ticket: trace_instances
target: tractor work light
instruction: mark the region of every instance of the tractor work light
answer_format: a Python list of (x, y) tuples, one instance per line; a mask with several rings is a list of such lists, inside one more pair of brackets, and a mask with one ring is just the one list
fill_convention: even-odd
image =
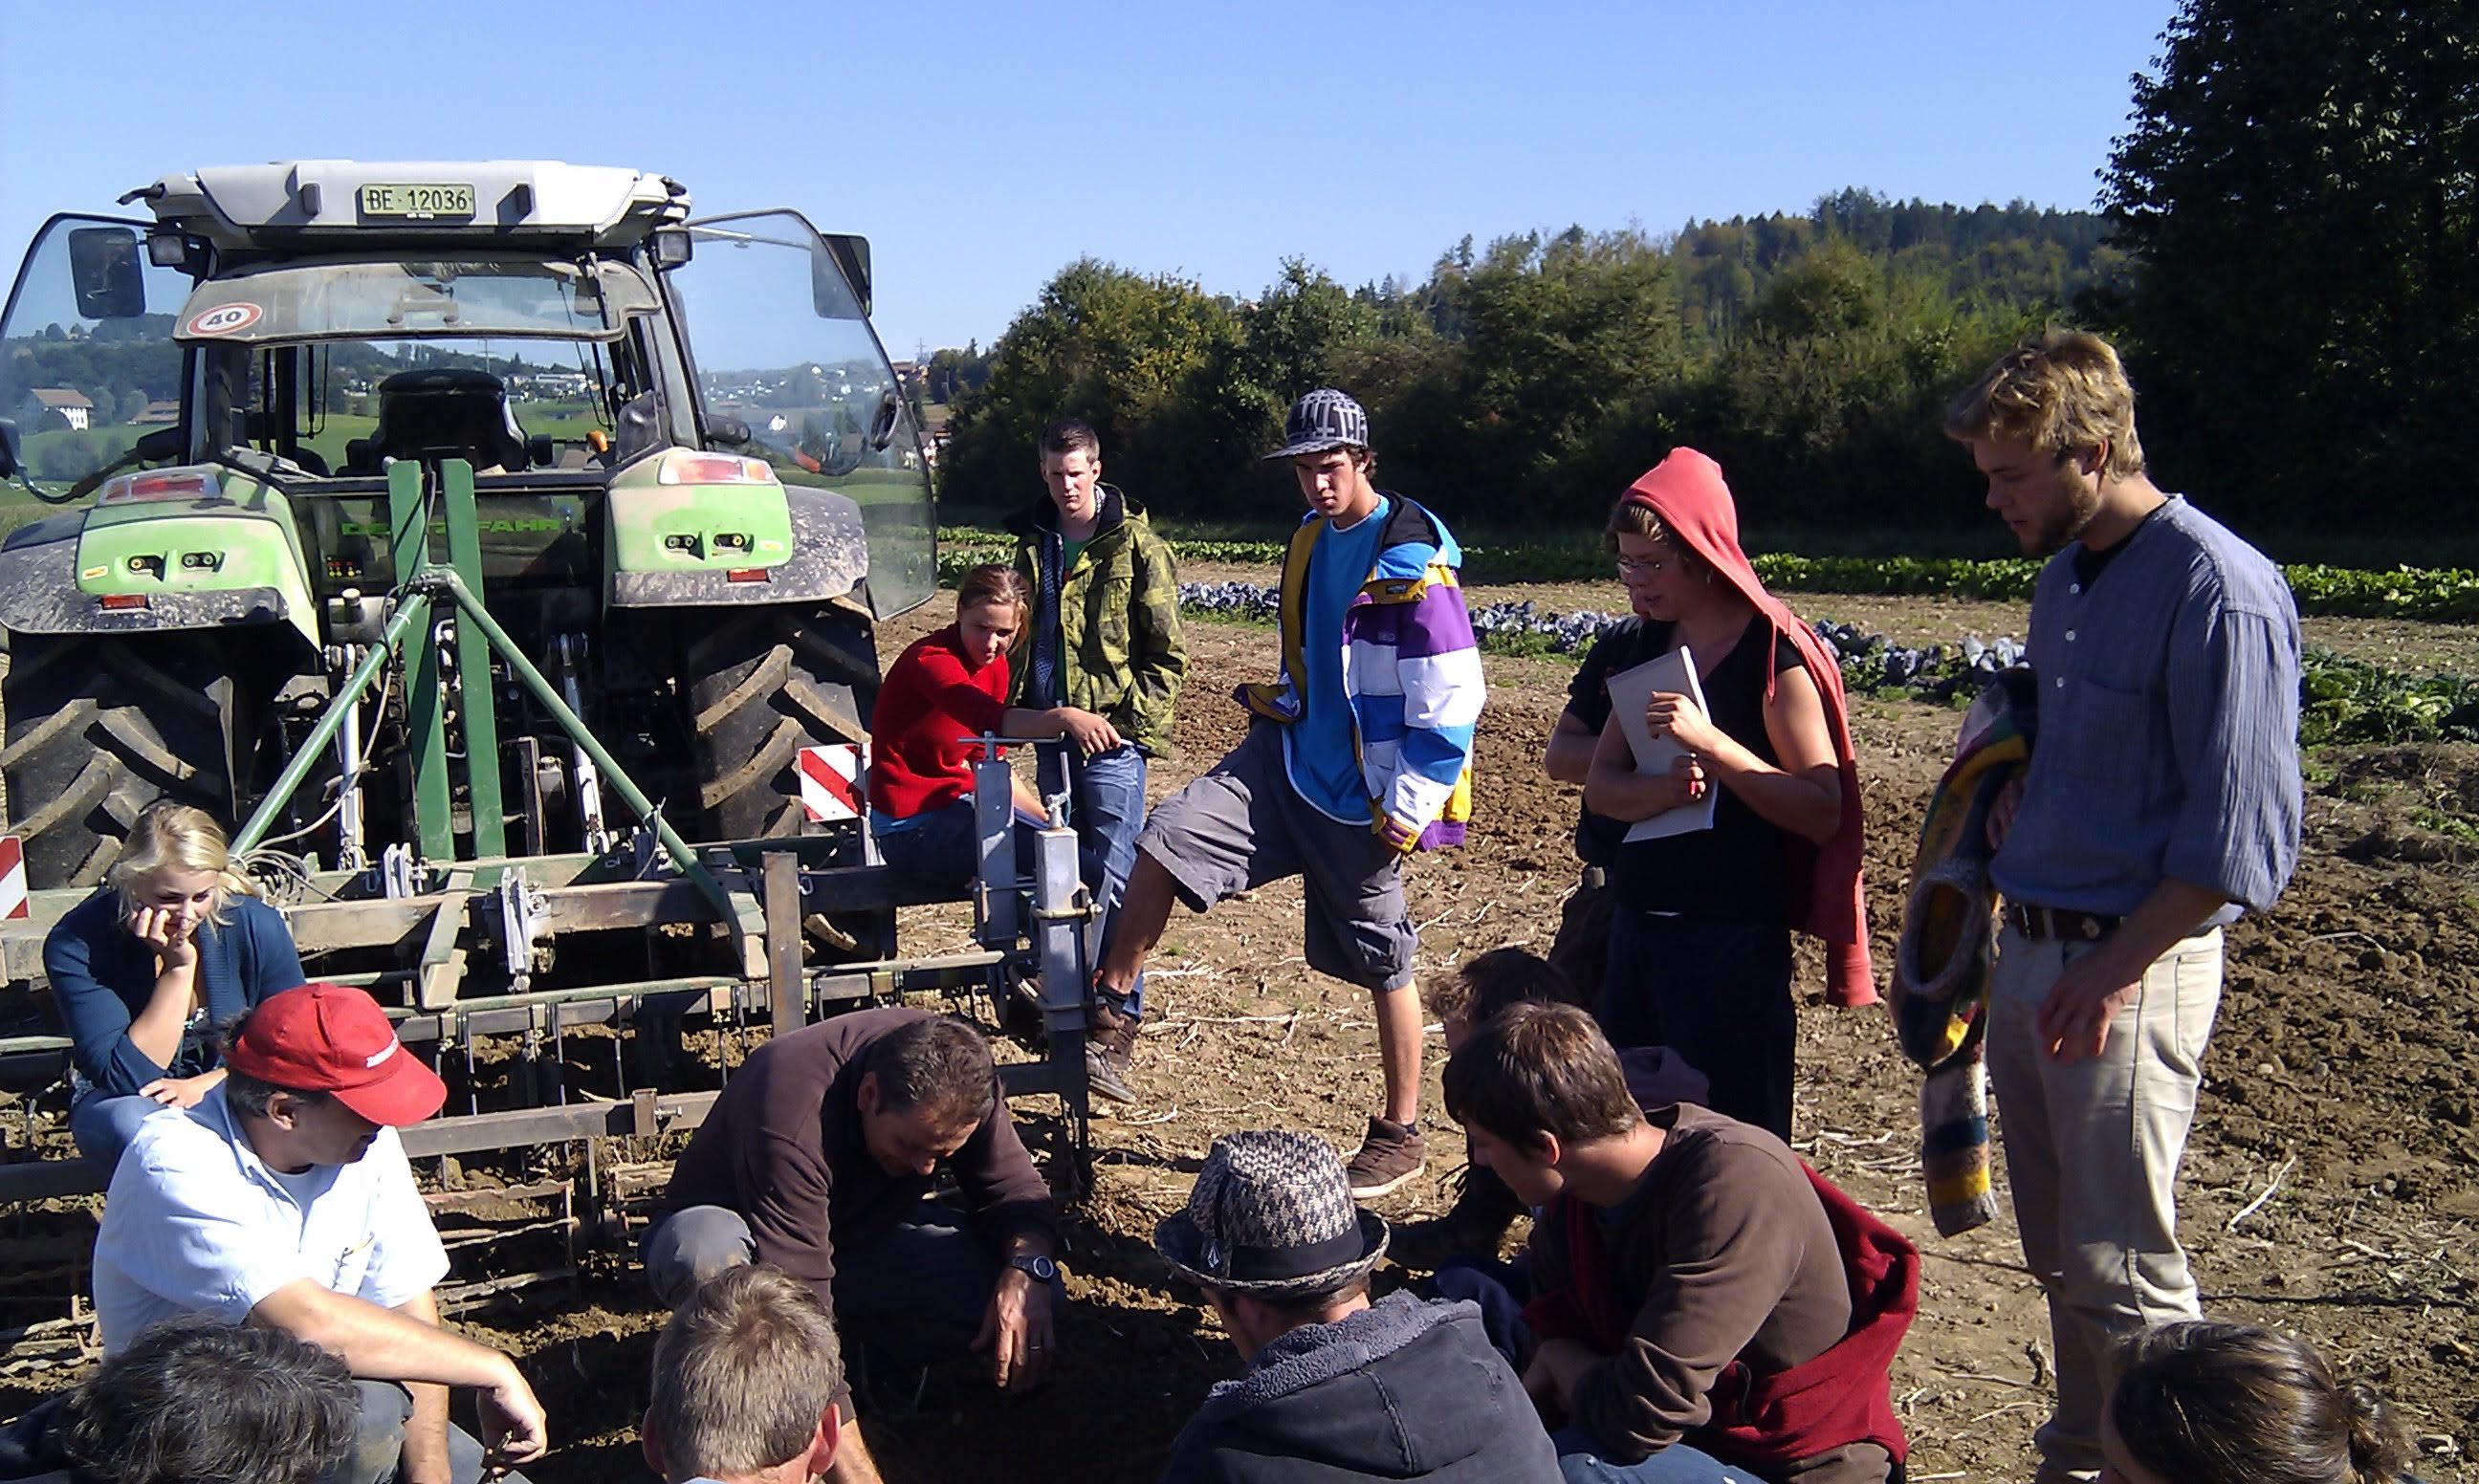
[(766, 460), (677, 448), (665, 452), (658, 467), (656, 482), (660, 485), (770, 484), (776, 481), (771, 466)]
[(145, 473), (121, 475), (105, 484), (96, 501), (101, 505), (183, 499), (215, 500), (221, 499), (220, 482), (211, 470), (168, 473)]

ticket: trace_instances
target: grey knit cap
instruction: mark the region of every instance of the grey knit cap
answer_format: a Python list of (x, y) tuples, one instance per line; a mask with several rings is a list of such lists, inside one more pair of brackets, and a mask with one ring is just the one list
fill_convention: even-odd
[(1330, 1146), (1313, 1135), (1255, 1129), (1217, 1138), (1183, 1211), (1159, 1222), (1156, 1247), (1180, 1275), (1200, 1286), (1268, 1297), (1310, 1297), (1341, 1289), (1372, 1269), (1387, 1249), (1388, 1228), (1384, 1218), (1356, 1207), (1342, 1162)]
[(1285, 446), (1264, 456), (1268, 461), (1324, 452), (1345, 447), (1365, 448), (1369, 447), (1368, 420), (1362, 405), (1344, 392), (1328, 388), (1311, 392), (1292, 404), (1286, 419)]

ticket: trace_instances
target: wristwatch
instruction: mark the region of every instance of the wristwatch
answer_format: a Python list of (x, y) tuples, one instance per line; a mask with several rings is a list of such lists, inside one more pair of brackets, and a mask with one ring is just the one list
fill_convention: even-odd
[(1037, 1281), (1044, 1283), (1056, 1282), (1058, 1275), (1057, 1264), (1046, 1254), (1020, 1253), (1008, 1258), (1008, 1266), (1028, 1274)]

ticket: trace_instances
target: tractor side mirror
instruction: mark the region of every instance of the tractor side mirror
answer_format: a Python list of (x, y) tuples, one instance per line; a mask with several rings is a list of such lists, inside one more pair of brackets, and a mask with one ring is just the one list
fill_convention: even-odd
[[(855, 299), (862, 317), (872, 313), (871, 251), (867, 238), (853, 234), (823, 234), (832, 266), (813, 258), (813, 307), (819, 318), (851, 318), (850, 303)], [(849, 297), (843, 290), (849, 285)], [(837, 283), (838, 269), (842, 283)]]
[(20, 469), (16, 427), (13, 420), (0, 418), (0, 479), (15, 477)]
[(136, 230), (119, 227), (73, 228), (68, 235), (72, 285), (78, 313), (82, 318), (98, 320), (134, 319), (145, 314), (146, 302), (141, 243)]

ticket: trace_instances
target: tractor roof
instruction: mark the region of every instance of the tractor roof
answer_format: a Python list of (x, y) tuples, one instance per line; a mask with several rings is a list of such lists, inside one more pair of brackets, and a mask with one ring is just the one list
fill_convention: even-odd
[(547, 161), (423, 162), (301, 161), (215, 167), (169, 175), (122, 198), (146, 202), (159, 222), (231, 252), (378, 241), (512, 244), (516, 242), (625, 250), (644, 241), (657, 227), (685, 219), (689, 203), (685, 188), (662, 175), (620, 167), (585, 166)]

